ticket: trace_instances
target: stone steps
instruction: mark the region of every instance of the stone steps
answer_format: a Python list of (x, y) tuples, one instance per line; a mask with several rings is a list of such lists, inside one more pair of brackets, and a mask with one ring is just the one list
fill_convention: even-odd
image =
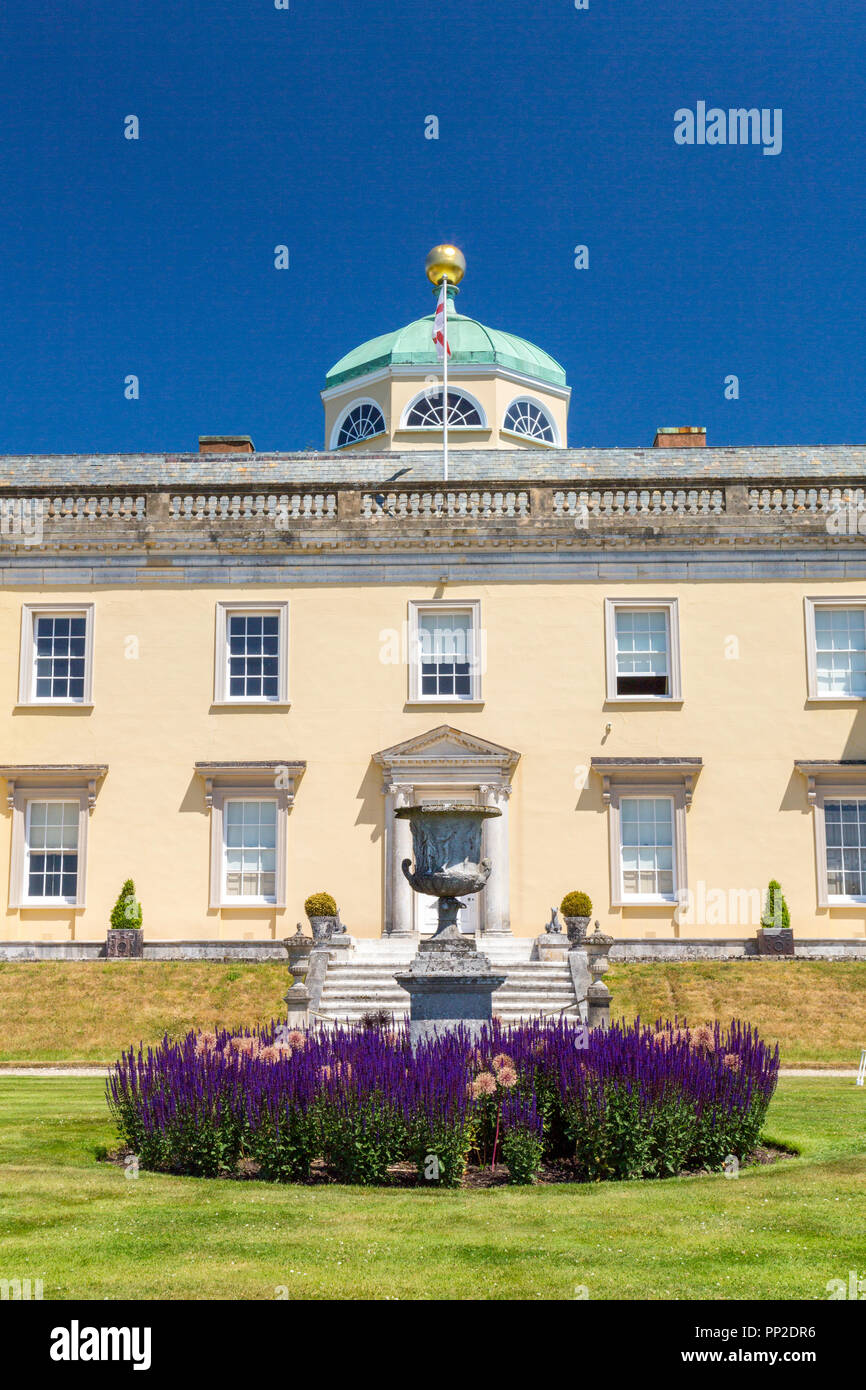
[[(394, 980), (394, 974), (408, 965), (417, 950), (417, 941), (410, 938), (404, 941), (358, 941), (349, 956), (329, 963), (318, 1011), (322, 1016), (349, 1022), (358, 1021), (364, 1012), (385, 1009), (399, 1019), (408, 1015), (409, 997)], [(508, 1022), (543, 1014), (554, 1014), (575, 1004), (575, 998), (570, 971), (565, 963), (533, 961), (529, 959), (532, 941), (507, 938), (501, 942), (481, 941), (478, 948), (506, 974), (506, 980), (493, 997), (494, 1015)]]

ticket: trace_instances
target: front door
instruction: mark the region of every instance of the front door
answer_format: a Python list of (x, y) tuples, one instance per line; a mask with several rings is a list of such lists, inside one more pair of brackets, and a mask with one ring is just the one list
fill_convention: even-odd
[[(430, 896), (413, 893), (415, 929), (421, 936), (432, 936), (438, 928), (438, 898)], [(449, 792), (445, 789), (431, 789), (416, 787), (416, 798), (419, 803), (458, 801), (479, 804), (478, 790), (459, 789)], [(471, 894), (461, 899), (467, 906), (458, 913), (458, 925), (462, 934), (477, 935), (479, 916), (479, 894)]]

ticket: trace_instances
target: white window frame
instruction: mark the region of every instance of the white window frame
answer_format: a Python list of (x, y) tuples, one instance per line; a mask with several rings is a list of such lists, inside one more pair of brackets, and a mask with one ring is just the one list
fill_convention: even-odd
[[(86, 908), (86, 896), (89, 814), (95, 805), (98, 783), (107, 773), (107, 765), (92, 765), (70, 766), (8, 766), (0, 767), (0, 775), (6, 779), (6, 801), (12, 812), (11, 852), (9, 886), (9, 909), (78, 910)], [(66, 801), (76, 803), (79, 809), (78, 830), (78, 873), (75, 902), (63, 898), (31, 899), (28, 893), (27, 869), (28, 865), (27, 823), (29, 803), (36, 801)]]
[[(677, 798), (670, 789), (644, 787), (631, 791), (619, 790), (617, 797), (611, 803), (611, 816), (618, 844), (617, 869), (618, 878), (617, 893), (618, 905), (676, 906), (680, 886), (678, 874), (677, 829)], [(671, 804), (672, 854), (672, 865), (673, 885), (671, 894), (626, 893), (624, 885), (622, 826), (622, 800), (637, 801), (664, 800)]]
[[(438, 382), (432, 388), (426, 387), (414, 395), (405, 406), (401, 414), (399, 430), (412, 433), (443, 434), (443, 424), (423, 425), (411, 425), (407, 423), (412, 411), (421, 400), (433, 394), (442, 393), (442, 385)], [(464, 397), (476, 410), (481, 423), (477, 425), (454, 424), (449, 423), (448, 427), (449, 435), (455, 432), (477, 432), (490, 429), (486, 411), (476, 396), (462, 386), (459, 382), (449, 381), (448, 392)]]
[[(217, 601), (215, 617), (214, 705), (226, 705), (256, 708), (264, 706), (270, 708), (289, 705), (288, 664), (289, 622), (289, 601), (265, 601), (259, 603), (247, 602)], [(261, 696), (232, 697), (229, 692), (228, 673), (228, 620), (233, 615), (248, 616), (278, 616), (278, 693), (276, 698)]]
[[(288, 814), (294, 804), (295, 790), (306, 768), (306, 763), (287, 759), (255, 763), (220, 763), (198, 762), (194, 770), (203, 781), (205, 805), (211, 811), (209, 890), (209, 907), (216, 910), (233, 909), (274, 912), (285, 911), (287, 900), (287, 854)], [(230, 896), (225, 893), (224, 829), (223, 822), (226, 800), (273, 800), (277, 807), (275, 902)]]
[[(24, 798), (23, 813), (24, 840), (23, 851), (23, 867), (21, 889), (21, 906), (25, 908), (34, 907), (74, 907), (79, 905), (81, 868), (82, 816), (86, 825), (87, 813), (84, 794), (73, 795), (68, 792), (48, 795), (40, 791), (27, 794)], [(61, 896), (53, 897), (31, 897), (29, 891), (30, 862), (32, 851), (30, 840), (32, 807), (38, 803), (49, 805), (66, 804), (76, 807), (78, 816), (76, 854), (77, 861), (76, 882), (76, 893), (74, 897)]]
[[(678, 611), (678, 600), (674, 598), (623, 598), (605, 598), (605, 627), (607, 703), (682, 703), (681, 656)], [(662, 610), (666, 616), (668, 641), (669, 693), (664, 695), (642, 694), (617, 694), (616, 629), (616, 613), (621, 610), (641, 610)]]
[(807, 674), (807, 688), (809, 701), (836, 703), (860, 703), (866, 700), (866, 694), (862, 695), (818, 692), (817, 683), (817, 637), (815, 619), (816, 608), (825, 608), (846, 610), (859, 609), (866, 610), (866, 597), (848, 597), (823, 596), (804, 598), (806, 637)]
[[(95, 604), (29, 603), (22, 605), (18, 703), (19, 707), (61, 707), (84, 708), (93, 707), (93, 693), (94, 616)], [(69, 617), (84, 617), (86, 625), (85, 638), (85, 664), (83, 697), (79, 699), (64, 697), (35, 697), (36, 684), (35, 643), (34, 631), (36, 618), (52, 616)]]
[[(353, 448), (372, 439), (379, 438), (388, 433), (388, 424), (383, 404), (371, 397), (364, 396), (353, 399), (340, 413), (332, 429), (329, 447), (331, 451), (341, 451), (348, 448)], [(372, 406), (379, 411), (383, 420), (383, 429), (367, 436), (362, 439), (343, 445), (338, 444), (339, 435), (348, 416), (358, 407), (364, 405)]]
[(807, 780), (807, 802), (812, 807), (815, 848), (816, 892), (817, 907), (824, 908), (862, 906), (866, 901), (866, 896), (830, 895), (828, 887), (825, 805), (828, 800), (866, 800), (866, 762), (847, 766), (843, 763), (825, 763), (797, 760), (795, 766)]
[[(531, 444), (543, 448), (561, 448), (561, 440), (557, 422), (545, 402), (525, 393), (521, 393), (513, 398), (503, 411), (501, 433), (510, 437), (527, 441)], [(545, 418), (553, 434), (553, 441), (543, 440), (514, 429), (504, 424), (509, 412), (515, 405), (524, 404), (530, 404), (541, 412)]]
[[(410, 600), (408, 606), (408, 703), (430, 705), (469, 705), (482, 703), (483, 641), (481, 625), (481, 600)], [(422, 693), (420, 632), (422, 617), (428, 614), (470, 616), (471, 657), (470, 662), (470, 696), (446, 695), (430, 695)]]
[[(602, 779), (602, 798), (609, 810), (609, 861), (611, 904), (613, 908), (652, 907), (678, 908), (688, 893), (687, 812), (692, 800), (694, 782), (702, 767), (701, 760), (693, 758), (636, 760), (592, 758), (592, 770)], [(622, 863), (621, 802), (623, 798), (669, 799), (673, 801), (673, 860), (674, 892), (672, 898), (662, 895), (627, 895), (623, 892)]]
[[(286, 908), (287, 832), (287, 816), (288, 808), (285, 794), (263, 785), (249, 786), (227, 786), (214, 789), (211, 819), (211, 857), (210, 908), (255, 908), (277, 910)], [(226, 801), (263, 801), (272, 800), (277, 806), (275, 900), (228, 895), (225, 889), (225, 853), (224, 814)]]
[[(219, 817), (220, 833), (219, 898), (223, 906), (252, 907), (277, 907), (280, 903), (280, 870), (281, 846), (283, 851), (282, 888), (282, 905), (285, 906), (285, 820), (278, 793), (267, 793), (262, 789), (250, 791), (226, 789), (215, 797), (214, 814)], [(275, 892), (274, 897), (229, 894), (226, 885), (228, 871), (227, 864), (227, 845), (225, 839), (226, 818), (225, 811), (227, 804), (248, 801), (274, 804), (276, 809), (275, 856)]]

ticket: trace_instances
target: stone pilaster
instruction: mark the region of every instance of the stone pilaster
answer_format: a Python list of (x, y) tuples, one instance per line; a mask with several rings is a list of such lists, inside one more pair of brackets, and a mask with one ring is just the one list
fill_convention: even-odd
[(403, 860), (413, 858), (411, 827), (409, 822), (395, 817), (394, 812), (413, 803), (414, 789), (409, 786), (390, 783), (385, 786), (386, 796), (386, 886), (387, 896), (385, 920), (385, 935), (404, 936), (413, 932), (413, 917), (412, 890), (402, 871), (401, 865)]
[(484, 855), (492, 860), (492, 873), (484, 890), (482, 908), (485, 935), (511, 935), (510, 912), (508, 800), (510, 796), (510, 788), (500, 785), (485, 784), (480, 787), (483, 804), (501, 810), (501, 815), (486, 821), (484, 825)]

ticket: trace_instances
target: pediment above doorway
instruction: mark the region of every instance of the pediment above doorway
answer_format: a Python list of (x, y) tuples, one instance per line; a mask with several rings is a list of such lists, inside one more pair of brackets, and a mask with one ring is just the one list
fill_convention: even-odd
[(428, 781), (453, 780), (458, 783), (490, 784), (502, 788), (510, 788), (512, 776), (521, 756), (516, 751), (448, 725), (442, 725), (374, 754), (373, 759), (382, 769), (385, 784), (414, 785)]

